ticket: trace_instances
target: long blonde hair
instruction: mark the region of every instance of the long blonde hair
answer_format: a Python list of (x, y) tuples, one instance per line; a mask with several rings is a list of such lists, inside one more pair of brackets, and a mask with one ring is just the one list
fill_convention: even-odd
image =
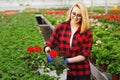
[(75, 3), (68, 11), (68, 14), (66, 20), (66, 21), (70, 21), (71, 19), (70, 15), (71, 17), (71, 13), (74, 7), (77, 6), (81, 11), (82, 22), (81, 23), (81, 29), (80, 33), (83, 33), (89, 29), (89, 19), (87, 10), (86, 6), (82, 3), (80, 2)]

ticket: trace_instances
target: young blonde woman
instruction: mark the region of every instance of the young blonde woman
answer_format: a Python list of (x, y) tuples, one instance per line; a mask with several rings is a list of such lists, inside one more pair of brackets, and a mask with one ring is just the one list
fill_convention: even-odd
[[(53, 31), (52, 35), (49, 40), (50, 41), (46, 42), (45, 48), (45, 52), (47, 52), (55, 48), (56, 46), (59, 47), (60, 52), (66, 53), (68, 56), (65, 61), (68, 65), (69, 66), (69, 70), (67, 72), (67, 80), (90, 80), (90, 77), (91, 73), (89, 61), (88, 62), (89, 57), (92, 47), (92, 43), (93, 39), (92, 37), (92, 33), (89, 27), (89, 22), (88, 13), (86, 8), (84, 4), (79, 2), (77, 2), (69, 9), (67, 18), (65, 22), (58, 24), (54, 31)], [(50, 56), (46, 59), (50, 62), (54, 61), (53, 60)]]

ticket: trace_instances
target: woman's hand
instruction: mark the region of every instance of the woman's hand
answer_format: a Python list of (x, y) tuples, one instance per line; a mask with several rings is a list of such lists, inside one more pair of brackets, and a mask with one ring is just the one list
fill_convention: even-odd
[(53, 62), (54, 61), (52, 57), (49, 55), (47, 57), (47, 61), (49, 62)]
[(51, 48), (49, 47), (45, 47), (45, 51), (47, 55), (51, 50)]
[(65, 62), (66, 64), (69, 63), (68, 59), (65, 59)]

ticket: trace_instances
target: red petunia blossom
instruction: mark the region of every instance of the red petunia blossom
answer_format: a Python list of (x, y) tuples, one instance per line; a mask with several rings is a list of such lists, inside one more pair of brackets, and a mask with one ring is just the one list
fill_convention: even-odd
[(34, 47), (34, 52), (38, 52), (39, 51), (38, 48)]
[(35, 52), (39, 52), (40, 51), (41, 53), (42, 49), (40, 46), (36, 46), (35, 48)]
[(33, 47), (34, 46), (29, 46), (27, 49), (28, 54), (29, 53), (34, 52), (41, 52), (42, 50), (43, 49), (39, 46)]
[(29, 46), (27, 49), (28, 54), (29, 53), (34, 52), (34, 47), (33, 46)]
[(100, 16), (95, 16), (96, 19), (100, 18), (98, 17)]
[(58, 56), (58, 52), (56, 50), (52, 50), (51, 52), (50, 50), (50, 54), (51, 58), (54, 58)]

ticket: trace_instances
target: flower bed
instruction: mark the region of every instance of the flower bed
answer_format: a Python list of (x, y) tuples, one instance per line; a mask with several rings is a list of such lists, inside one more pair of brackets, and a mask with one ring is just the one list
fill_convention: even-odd
[(119, 15), (120, 10), (112, 10), (110, 14), (101, 14), (94, 16), (94, 18), (104, 22), (106, 22), (109, 23), (107, 22), (111, 23), (115, 23), (120, 24), (120, 13)]
[[(115, 21), (113, 25), (113, 23), (109, 23), (103, 22), (102, 23), (95, 19), (95, 21), (93, 18), (91, 25), (91, 29), (92, 27), (94, 41), (93, 42), (93, 47), (91, 55), (91, 57), (95, 59), (95, 63), (94, 64), (100, 67), (98, 69), (101, 71), (106, 73), (107, 74), (119, 74), (120, 72), (120, 62), (119, 64), (120, 56), (120, 49), (119, 44), (120, 46), (120, 41), (119, 43), (120, 37), (119, 39), (120, 34), (119, 29), (120, 31), (120, 26), (119, 24), (115, 24)], [(109, 78), (113, 80), (115, 79)], [(118, 80), (117, 78), (116, 80)]]
[[(1, 35), (0, 44), (0, 59), (1, 57), (0, 65), (1, 63), (0, 72), (0, 79), (3, 80), (17, 80), (15, 79), (22, 80), (34, 80), (32, 79), (39, 80), (54, 80), (55, 78), (55, 77), (47, 75), (41, 75), (36, 71), (32, 71), (30, 67), (29, 69), (30, 66), (28, 66), (28, 61), (24, 59), (23, 59), (27, 53), (26, 48), (29, 46), (35, 46), (40, 45), (43, 49), (44, 42), (42, 34), (39, 33), (38, 25), (36, 21), (35, 17), (33, 13), (22, 13), (20, 14), (15, 14), (7, 16), (8, 15), (0, 15), (0, 25), (1, 23), (0, 30), (0, 37)], [(31, 55), (33, 55), (32, 53)]]
[(2, 14), (9, 15), (15, 14), (19, 12), (18, 10), (5, 10), (7, 11), (3, 11)]

